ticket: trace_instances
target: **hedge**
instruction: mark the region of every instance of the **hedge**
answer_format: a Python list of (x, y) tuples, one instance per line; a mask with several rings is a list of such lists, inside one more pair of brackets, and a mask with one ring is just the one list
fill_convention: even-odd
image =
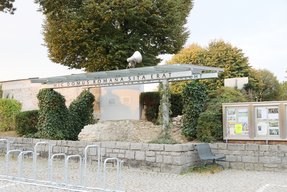
[(4, 131), (15, 130), (15, 118), (18, 113), (20, 113), (21, 109), (21, 103), (14, 99), (10, 99), (0, 98), (0, 131)]
[(17, 134), (21, 136), (25, 135), (29, 135), (34, 134), (38, 131), (37, 126), (39, 113), (38, 110), (30, 110), (32, 111), (28, 111), (20, 112), (20, 113), (16, 115), (16, 130)]

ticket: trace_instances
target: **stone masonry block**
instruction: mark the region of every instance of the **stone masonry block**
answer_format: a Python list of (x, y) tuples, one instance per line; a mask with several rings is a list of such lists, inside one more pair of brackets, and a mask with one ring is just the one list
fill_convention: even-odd
[(228, 144), (227, 149), (228, 147), (228, 150), (238, 151), (242, 151), (245, 150), (245, 144)]
[(142, 145), (144, 144), (140, 143), (130, 143), (130, 149), (135, 150), (141, 150), (142, 149)]
[(146, 157), (146, 161), (149, 162), (156, 162), (156, 157)]
[(246, 150), (251, 151), (257, 151), (259, 149), (259, 145), (257, 144), (247, 144), (246, 146)]
[(254, 170), (254, 164), (252, 163), (245, 163), (245, 169), (248, 170)]
[(242, 162), (249, 163), (258, 163), (259, 159), (258, 161), (258, 157), (252, 156), (242, 156)]
[(187, 151), (185, 150), (189, 148), (182, 146), (184, 145), (178, 144), (173, 144), (175, 145), (170, 144), (166, 144), (165, 147), (165, 151), (174, 151), (176, 152)]
[(287, 152), (287, 145), (279, 145), (279, 151), (282, 152)]
[(277, 145), (270, 145), (270, 151), (273, 152), (278, 152), (279, 148), (279, 146)]
[(280, 166), (277, 164), (263, 164), (263, 167), (266, 168), (276, 168)]
[(150, 157), (155, 156), (156, 153), (153, 151), (146, 151), (146, 156)]
[(135, 159), (138, 160), (145, 160), (145, 152), (141, 151), (136, 151), (135, 154)]
[(102, 143), (102, 147), (105, 148), (110, 148), (111, 149), (116, 147), (116, 142), (112, 141), (105, 141), (103, 142)]
[(269, 151), (269, 147), (271, 146), (268, 145), (260, 145), (259, 148), (260, 151)]
[(121, 149), (129, 149), (130, 147), (130, 142), (116, 142), (116, 148)]
[(172, 157), (170, 156), (164, 156), (163, 159), (163, 163), (168, 164), (172, 164)]
[(282, 162), (281, 158), (277, 157), (262, 156), (264, 157), (259, 157), (259, 163), (270, 164), (280, 164)]
[(163, 151), (164, 149), (164, 144), (149, 144), (149, 150), (154, 151), (152, 150), (157, 151)]
[(182, 165), (186, 163), (185, 160), (185, 156), (180, 156), (176, 157), (173, 157), (172, 159), (173, 163), (171, 164), (178, 165)]
[(237, 161), (237, 156), (231, 155), (227, 155), (226, 157), (226, 161)]
[(120, 150), (118, 149), (112, 149), (112, 152), (115, 153), (119, 153)]
[(227, 148), (227, 144), (225, 143), (218, 143), (217, 146), (218, 149), (221, 150), (226, 150)]
[(145, 143), (143, 143), (142, 146), (142, 150), (149, 150), (149, 144)]
[(130, 159), (135, 159), (135, 152), (130, 150), (127, 150), (125, 154), (125, 158)]
[(263, 171), (264, 170), (263, 165), (264, 164), (254, 164), (254, 170), (259, 171)]
[(163, 161), (163, 156), (161, 155), (156, 155), (156, 162), (158, 163), (162, 163)]
[(118, 154), (118, 156), (117, 157), (121, 159), (125, 158), (125, 154)]
[(236, 169), (244, 169), (244, 163), (240, 162), (231, 162), (230, 165), (231, 168)]

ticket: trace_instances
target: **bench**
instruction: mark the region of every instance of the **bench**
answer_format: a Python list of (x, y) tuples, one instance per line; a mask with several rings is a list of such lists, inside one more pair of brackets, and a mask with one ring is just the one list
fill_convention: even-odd
[(208, 143), (200, 143), (195, 145), (195, 149), (197, 150), (199, 158), (201, 162), (204, 166), (208, 165), (206, 164), (212, 162), (212, 164), (216, 164), (224, 168), (223, 166), (215, 162), (218, 161), (225, 161), (226, 157), (225, 155), (217, 155), (213, 154), (210, 147)]

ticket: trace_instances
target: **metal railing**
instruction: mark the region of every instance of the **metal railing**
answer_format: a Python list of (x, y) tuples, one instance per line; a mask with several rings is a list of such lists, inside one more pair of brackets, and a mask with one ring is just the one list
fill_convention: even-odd
[[(109, 158), (105, 159), (104, 163), (102, 162), (101, 149), (99, 145), (87, 145), (84, 149), (82, 157), (80, 154), (71, 155), (67, 155), (64, 153), (59, 153), (53, 154), (53, 148), (54, 146), (47, 142), (38, 142), (34, 145), (33, 150), (14, 149), (10, 149), (12, 142), (6, 139), (0, 139), (0, 142), (4, 143), (5, 150), (4, 174), (0, 173), (0, 179), (14, 183), (20, 183), (32, 186), (48, 186), (51, 188), (75, 191), (113, 191), (122, 192), (121, 185), (121, 175), (122, 161), (117, 158)], [(39, 166), (38, 164), (39, 148), (40, 145), (48, 146), (48, 156), (45, 160), (49, 162), (43, 166), (47, 169), (47, 177), (43, 177), (39, 178), (37, 175)], [(117, 183), (113, 186), (107, 179), (108, 171), (107, 167), (110, 162), (116, 162), (116, 174), (114, 179)], [(56, 158), (63, 162), (63, 168), (64, 168), (61, 179), (58, 173), (56, 179), (53, 177), (56, 172), (61, 170), (55, 168), (54, 163)], [(96, 165), (97, 171), (91, 173), (91, 169), (88, 168), (88, 159), (93, 157), (97, 163)], [(11, 158), (11, 155), (18, 155), (17, 160), (18, 167), (12, 167), (17, 169), (17, 174), (13, 174), (10, 165), (16, 161)], [(72, 169), (70, 165), (72, 160), (78, 160), (78, 164), (72, 164), (77, 166), (78, 171), (72, 173)], [(89, 186), (86, 179), (95, 179), (98, 181), (98, 186)], [(32, 159), (32, 166), (24, 166), (24, 163), (28, 162), (25, 157)], [(77, 178), (78, 182), (72, 181), (71, 183), (70, 178)], [(95, 151), (92, 155), (88, 153), (93, 150)], [(93, 177), (95, 173), (96, 177)], [(8, 186), (14, 186), (13, 184)]]

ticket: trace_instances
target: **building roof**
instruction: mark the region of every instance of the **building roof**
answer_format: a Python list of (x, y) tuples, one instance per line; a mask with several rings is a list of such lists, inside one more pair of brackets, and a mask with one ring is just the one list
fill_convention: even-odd
[(88, 86), (97, 86), (99, 87), (132, 84), (143, 84), (160, 82), (166, 79), (169, 81), (173, 81), (193, 79), (212, 78), (217, 77), (218, 73), (224, 70), (220, 68), (201, 66), (189, 64), (170, 64), (168, 65), (161, 65), (148, 67), (134, 68), (125, 69), (121, 70), (117, 70), (97, 72), (84, 73), (53, 77), (45, 78), (31, 79), (31, 83), (53, 84), (54, 88), (61, 87)]

